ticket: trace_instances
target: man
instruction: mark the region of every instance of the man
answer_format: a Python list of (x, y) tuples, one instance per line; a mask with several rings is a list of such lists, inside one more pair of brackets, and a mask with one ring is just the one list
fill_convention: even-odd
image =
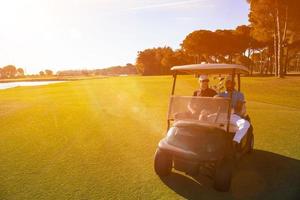
[(226, 91), (219, 94), (217, 95), (220, 97), (225, 97), (230, 98), (230, 93), (232, 93), (232, 99), (231, 106), (234, 110), (236, 112), (241, 111), (242, 108), (240, 107), (245, 103), (245, 99), (244, 94), (236, 90), (235, 89), (235, 82), (233, 81), (231, 76), (227, 77), (225, 84), (226, 90)]
[(223, 97), (230, 98), (230, 93), (232, 93), (232, 102), (231, 106), (233, 111), (230, 118), (230, 123), (235, 125), (238, 129), (233, 139), (236, 143), (240, 143), (241, 139), (245, 136), (250, 126), (250, 122), (242, 118), (244, 116), (245, 112), (244, 106), (245, 100), (243, 93), (240, 92), (235, 90), (235, 84), (234, 79), (233, 81), (231, 77), (228, 77), (225, 83), (226, 91), (217, 95), (220, 97)]
[(199, 83), (200, 89), (196, 90), (193, 95), (194, 96), (208, 97), (212, 97), (216, 95), (217, 95), (216, 91), (210, 88), (209, 87), (209, 80), (207, 75), (200, 75), (199, 79)]
[[(198, 80), (199, 82), (199, 89), (195, 91), (194, 90), (193, 96), (200, 97), (213, 97), (218, 94), (216, 92), (216, 91), (210, 88), (209, 87), (209, 79), (207, 75), (200, 75)], [(189, 112), (190, 111), (197, 119), (200, 113), (203, 109), (203, 101), (198, 101), (200, 100), (196, 98), (192, 98), (188, 105)]]

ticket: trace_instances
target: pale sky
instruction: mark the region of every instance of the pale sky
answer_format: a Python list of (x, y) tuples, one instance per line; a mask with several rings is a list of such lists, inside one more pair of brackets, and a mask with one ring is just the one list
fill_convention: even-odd
[(237, 25), (248, 24), (248, 13), (249, 5), (244, 0), (119, 0), (0, 0), (0, 67), (9, 64), (24, 68), (26, 73), (36, 73), (44, 69), (51, 69), (55, 71), (66, 69), (87, 69), (100, 68), (129, 63), (135, 63), (137, 52), (144, 49), (161, 46), (169, 46), (175, 49), (179, 48), (186, 35), (195, 30), (206, 29), (210, 30), (235, 28)]

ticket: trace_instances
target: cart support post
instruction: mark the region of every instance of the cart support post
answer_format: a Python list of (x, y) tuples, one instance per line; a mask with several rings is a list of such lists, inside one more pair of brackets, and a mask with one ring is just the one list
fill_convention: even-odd
[[(233, 90), (231, 91), (229, 91), (230, 98), (228, 111), (227, 120), (227, 126), (226, 130), (228, 134), (229, 132), (230, 121), (231, 113), (231, 108), (232, 110), (231, 106), (232, 104)], [(235, 69), (233, 69), (232, 74), (232, 81), (234, 81), (235, 75)]]
[(174, 95), (176, 82), (177, 76), (177, 75), (175, 72), (173, 75), (173, 82), (171, 95)]
[(241, 87), (240, 74), (237, 74), (238, 82), (238, 90), (240, 93)]
[[(175, 87), (176, 83), (177, 75), (175, 72), (173, 75), (173, 82), (171, 94), (171, 97), (174, 95), (175, 91)], [(167, 132), (170, 127), (170, 124), (171, 120), (169, 119), (170, 111), (173, 99), (173, 98), (170, 98), (169, 107), (168, 114), (167, 118), (168, 116), (167, 125)]]

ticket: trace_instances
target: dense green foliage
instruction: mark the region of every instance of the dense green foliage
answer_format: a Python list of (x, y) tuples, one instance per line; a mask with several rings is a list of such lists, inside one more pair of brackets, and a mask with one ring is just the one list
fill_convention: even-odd
[(194, 58), (185, 53), (184, 51), (180, 50), (173, 51), (170, 47), (162, 47), (164, 48), (159, 47), (159, 48), (146, 49), (142, 51), (138, 52), (138, 54), (136, 62), (136, 66), (138, 70), (139, 73), (143, 75), (163, 75), (170, 74), (170, 68), (174, 66), (179, 65), (190, 64), (194, 62)]
[[(250, 7), (249, 20), (251, 24), (253, 37), (260, 41), (263, 41), (269, 43), (267, 51), (272, 55), (271, 59), (273, 60), (275, 74), (280, 77), (284, 75), (289, 64), (290, 59), (296, 55), (288, 55), (297, 47), (299, 52), (300, 28), (300, 21), (299, 23), (300, 16), (299, 12), (300, 2), (297, 0), (248, 0)], [(284, 57), (285, 61), (282, 61)]]

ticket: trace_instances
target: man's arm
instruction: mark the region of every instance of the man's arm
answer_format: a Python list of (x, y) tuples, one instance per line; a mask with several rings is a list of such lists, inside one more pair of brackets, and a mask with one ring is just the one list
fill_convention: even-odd
[(241, 115), (239, 116), (243, 116), (246, 112), (245, 107), (245, 99), (244, 94), (240, 92), (239, 94), (238, 92), (238, 96), (235, 108), (234, 109), (236, 114)]
[(245, 100), (244, 94), (240, 92), (239, 95), (239, 96), (238, 100), (244, 102)]
[(195, 92), (194, 90), (193, 96), (198, 96), (197, 93), (198, 95), (198, 90), (196, 90)]

